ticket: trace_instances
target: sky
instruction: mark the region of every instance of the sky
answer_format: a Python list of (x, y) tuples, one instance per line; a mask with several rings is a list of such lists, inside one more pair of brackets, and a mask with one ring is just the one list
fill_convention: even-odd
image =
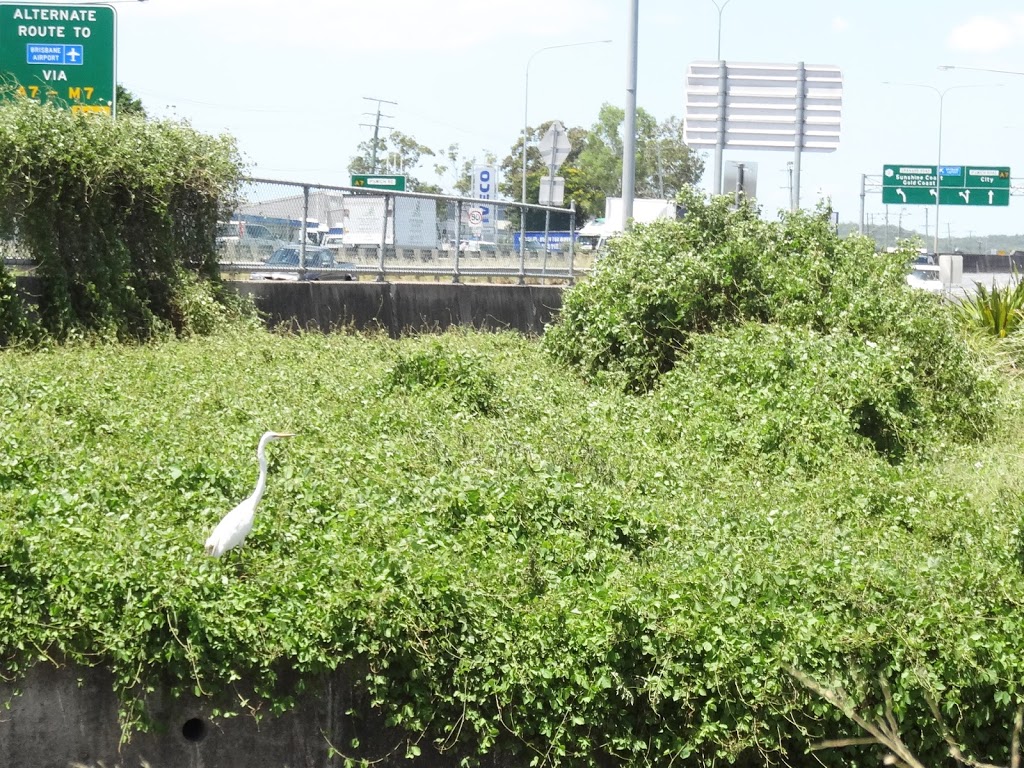
[[(347, 166), (361, 142), (371, 138), (377, 99), (383, 99), (381, 123), (437, 150), (456, 143), (466, 158), (505, 157), (523, 131), (524, 115), (532, 126), (556, 118), (568, 126), (592, 126), (603, 103), (626, 105), (629, 0), (149, 0), (113, 3), (118, 17), (117, 80), (141, 98), (150, 115), (187, 120), (199, 131), (234, 135), (252, 176), (344, 186), (348, 181)], [(845, 222), (859, 219), (861, 178), (880, 180), (884, 164), (1006, 165), (1022, 194), (1004, 208), (942, 207), (941, 236), (1024, 233), (1024, 2), (1014, 0), (726, 0), (639, 0), (637, 103), (660, 120), (685, 114), (686, 71), (692, 61), (715, 59), (720, 24), (722, 58), (730, 62), (798, 63), (838, 66), (844, 79), (840, 147), (833, 153), (804, 153), (800, 205), (810, 207), (827, 198)], [(725, 151), (725, 159), (757, 164), (757, 197), (767, 217), (788, 206), (788, 152)], [(933, 227), (935, 210), (929, 206), (883, 206), (878, 190), (865, 197), (866, 218), (924, 232), (926, 208)], [(939, 70), (940, 65), (1022, 72), (1011, 76), (965, 69)], [(711, 152), (702, 186), (711, 189)], [(451, 189), (451, 177), (435, 180)]]

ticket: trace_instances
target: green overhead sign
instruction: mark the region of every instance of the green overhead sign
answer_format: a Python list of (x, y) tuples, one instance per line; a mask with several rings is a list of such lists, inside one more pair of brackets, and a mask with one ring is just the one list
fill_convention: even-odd
[(116, 73), (115, 69), (116, 13), (112, 7), (100, 5), (0, 4), (0, 99), (25, 97), (66, 107), (77, 112), (92, 112), (113, 115), (116, 107)]
[(1010, 190), (1010, 168), (1002, 166), (939, 166), (937, 174), (935, 166), (885, 165), (883, 169), (882, 182), (883, 203), (895, 205), (935, 205), (937, 192), (939, 205), (998, 206), (1009, 206)]
[(405, 191), (406, 187), (406, 177), (403, 175), (374, 175), (359, 174), (351, 176), (351, 186), (358, 187), (364, 187), (389, 191)]

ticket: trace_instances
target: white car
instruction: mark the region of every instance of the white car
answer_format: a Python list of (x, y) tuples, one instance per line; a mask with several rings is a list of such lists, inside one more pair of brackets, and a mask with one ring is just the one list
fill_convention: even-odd
[(907, 283), (911, 287), (935, 293), (942, 293), (945, 289), (940, 276), (940, 270), (939, 266), (930, 264), (913, 264), (911, 270), (907, 277)]

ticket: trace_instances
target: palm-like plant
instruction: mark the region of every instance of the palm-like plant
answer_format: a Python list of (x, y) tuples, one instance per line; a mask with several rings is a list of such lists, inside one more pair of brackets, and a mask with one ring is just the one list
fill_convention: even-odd
[(1024, 282), (1015, 271), (1011, 283), (999, 287), (994, 281), (990, 290), (979, 282), (975, 295), (958, 298), (952, 306), (966, 326), (1002, 338), (1015, 331), (1024, 319)]

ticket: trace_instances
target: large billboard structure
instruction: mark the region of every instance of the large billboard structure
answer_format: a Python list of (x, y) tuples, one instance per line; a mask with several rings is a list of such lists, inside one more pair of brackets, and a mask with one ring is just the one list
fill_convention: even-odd
[(799, 208), (801, 156), (803, 152), (831, 152), (838, 148), (842, 100), (842, 76), (838, 67), (827, 65), (742, 63), (721, 61), (697, 61), (688, 68), (684, 125), (684, 136), (686, 145), (715, 147), (714, 193), (722, 194), (722, 151), (727, 148), (794, 152), (792, 209)]

